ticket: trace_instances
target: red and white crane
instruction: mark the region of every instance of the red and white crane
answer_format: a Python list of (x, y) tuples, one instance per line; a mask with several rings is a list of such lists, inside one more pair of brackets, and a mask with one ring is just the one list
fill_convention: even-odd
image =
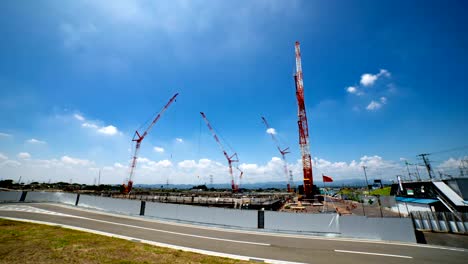
[[(214, 138), (224, 155), (228, 162), (230, 177), (231, 175), (231, 187), (233, 192), (237, 192), (239, 187), (239, 186), (235, 184), (235, 181), (233, 173), (232, 163), (236, 162), (240, 162), (238, 158), (237, 153), (233, 153), (232, 155), (228, 155), (228, 153), (227, 153), (211, 125), (203, 112), (200, 112), (200, 113), (202, 117), (205, 121)], [(238, 167), (237, 169), (241, 172), (240, 177), (241, 179), (242, 177), (243, 173)]]
[(130, 166), (130, 174), (126, 184), (124, 182), (123, 187), (123, 193), (126, 194), (130, 193), (132, 189), (133, 183), (133, 178), (138, 158), (138, 154), (140, 149), (141, 143), (146, 136), (167, 109), (175, 100), (178, 95), (178, 93), (176, 93), (162, 109), (146, 129), (140, 134), (137, 129), (132, 139), (133, 142), (136, 142), (134, 153)]
[(313, 198), (314, 193), (313, 184), (313, 173), (310, 150), (309, 141), (308, 123), (307, 120), (306, 112), (304, 95), (303, 76), (301, 62), (300, 44), (296, 40), (295, 47), (296, 69), (294, 76), (296, 91), (296, 96), (298, 104), (298, 116), (299, 138), (299, 144), (301, 149), (301, 153), (303, 166), (304, 194), (308, 198)]
[(288, 147), (284, 149), (281, 148), (278, 140), (275, 135), (274, 131), (272, 131), (272, 129), (269, 125), (265, 117), (261, 116), (262, 119), (267, 128), (267, 134), (268, 132), (271, 136), (276, 145), (276, 146), (282, 157), (283, 162), (284, 172), (286, 176), (287, 186), (287, 192), (291, 192), (292, 175), (291, 173), (291, 178), (288, 172), (286, 157), (286, 154), (290, 153), (289, 148), (290, 147)]

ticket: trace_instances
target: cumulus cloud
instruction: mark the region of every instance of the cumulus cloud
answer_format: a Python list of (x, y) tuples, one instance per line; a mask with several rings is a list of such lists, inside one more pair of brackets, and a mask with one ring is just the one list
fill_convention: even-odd
[(114, 162), (114, 167), (119, 168), (124, 168), (124, 166), (120, 163), (116, 162), (115, 164)]
[(165, 151), (164, 148), (155, 146), (154, 148), (153, 148), (155, 152), (162, 153)]
[(377, 102), (373, 100), (368, 104), (369, 105), (365, 108), (370, 111), (375, 111), (381, 108), (382, 107), (381, 103)]
[(81, 125), (84, 127), (98, 129), (99, 127), (95, 124), (86, 122)]
[(353, 86), (350, 86), (346, 88), (346, 91), (351, 94), (356, 94), (358, 92), (357, 88)]
[(27, 143), (36, 144), (46, 144), (46, 142), (44, 141), (38, 140), (34, 138), (30, 139), (26, 141)]
[(184, 142), (185, 141), (181, 138), (176, 138), (176, 141), (180, 143)]
[(4, 155), (6, 154), (0, 153), (0, 162), (3, 161), (8, 160), (8, 156)]
[(439, 164), (436, 168), (441, 171), (446, 172), (454, 172), (454, 171), (458, 172), (460, 167), (463, 167), (463, 160), (468, 160), (468, 156), (466, 156), (462, 158), (455, 158), (451, 157), (448, 159)]
[(361, 85), (368, 87), (373, 85), (380, 77), (390, 77), (390, 72), (384, 69), (381, 69), (379, 73), (375, 74), (366, 73), (361, 76), (361, 80), (360, 81)]
[(64, 164), (75, 165), (82, 166), (86, 166), (94, 164), (94, 163), (88, 160), (84, 159), (80, 159), (67, 156), (62, 156), (61, 160)]
[[(66, 155), (58, 159), (43, 160), (31, 158), (18, 161), (11, 160), (4, 154), (0, 153), (0, 167), (3, 173), (13, 178), (23, 176), (27, 180), (47, 181), (51, 178), (57, 181), (69, 181), (72, 177), (74, 182), (91, 184), (97, 176), (98, 167), (92, 160), (82, 159)], [(196, 184), (199, 175), (201, 179), (213, 175), (214, 183), (230, 183), (230, 177), (228, 167), (224, 160), (220, 162), (204, 158), (197, 160), (184, 160), (174, 164), (169, 160), (152, 160), (143, 157), (139, 159), (134, 180), (138, 183), (165, 183), (168, 178), (171, 183), (180, 184)], [(345, 161), (335, 161), (317, 157), (313, 158), (314, 180), (319, 181), (321, 173), (332, 176), (335, 180), (357, 179), (364, 180), (362, 166), (367, 166), (367, 174), (370, 181), (376, 178), (380, 179), (393, 180), (395, 175), (406, 174), (406, 168), (400, 160), (393, 161), (385, 159), (378, 155), (365, 155), (357, 159)], [(286, 181), (289, 176), (285, 174), (282, 159), (278, 157), (273, 157), (265, 163), (242, 163), (237, 165), (244, 173), (243, 183), (282, 181)], [(128, 175), (128, 167), (117, 162), (107, 166), (98, 166), (102, 168), (102, 183), (121, 183)], [(449, 158), (433, 168), (453, 175), (453, 169), (457, 169), (461, 162), (461, 158)], [(302, 184), (302, 162), (300, 159), (287, 164), (288, 170), (291, 170), (296, 184)], [(234, 176), (237, 182), (240, 172), (234, 169)]]
[(19, 153), (18, 153), (17, 157), (20, 159), (27, 159), (31, 158), (31, 155), (29, 153), (25, 152), (21, 152)]
[(111, 135), (109, 136), (115, 135), (119, 132), (117, 128), (114, 126), (110, 125), (108, 126), (102, 127), (97, 130), (99, 134), (100, 133), (106, 135)]
[(115, 126), (111, 125), (105, 126), (101, 126), (97, 124), (94, 122), (86, 120), (83, 115), (78, 114), (74, 114), (74, 118), (80, 121), (82, 127), (88, 128), (96, 130), (97, 133), (109, 136), (113, 136), (118, 134), (121, 132)]
[(5, 138), (8, 137), (12, 137), (12, 135), (7, 133), (4, 133), (0, 132), (0, 138), (5, 137)]
[(85, 119), (82, 115), (78, 114), (74, 114), (74, 118), (75, 118), (80, 121), (84, 121)]
[(197, 166), (197, 162), (196, 164), (195, 160), (186, 160), (179, 162), (178, 165), (180, 168), (188, 169), (193, 168)]
[(276, 135), (277, 133), (275, 129), (273, 128), (268, 128), (266, 131), (266, 133), (273, 135)]

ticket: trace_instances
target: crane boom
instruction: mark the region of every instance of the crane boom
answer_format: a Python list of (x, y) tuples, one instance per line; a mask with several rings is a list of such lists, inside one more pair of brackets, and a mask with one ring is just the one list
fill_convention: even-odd
[[(230, 177), (231, 175), (231, 187), (233, 192), (237, 192), (238, 190), (238, 186), (236, 186), (233, 173), (232, 163), (235, 162), (239, 162), (238, 158), (237, 153), (233, 153), (232, 155), (228, 155), (228, 154), (224, 148), (213, 128), (206, 117), (206, 115), (202, 112), (200, 112), (200, 113), (202, 117), (205, 121), (214, 138), (224, 155), (228, 162)], [(243, 174), (243, 172), (242, 171), (241, 174), (241, 178)]]
[(313, 173), (310, 150), (309, 141), (308, 123), (306, 113), (302, 69), (301, 62), (300, 44), (296, 40), (295, 46), (296, 72), (294, 76), (296, 90), (296, 96), (298, 104), (298, 116), (299, 138), (299, 143), (301, 150), (301, 152), (303, 167), (304, 193), (307, 198), (313, 198), (314, 193), (313, 186)]
[(134, 153), (131, 163), (130, 168), (130, 173), (127, 184), (123, 185), (124, 192), (125, 194), (129, 193), (132, 189), (133, 182), (133, 178), (138, 158), (139, 151), (140, 149), (141, 143), (146, 136), (153, 127), (161, 117), (162, 115), (167, 109), (175, 100), (178, 95), (178, 93), (176, 93), (168, 102), (162, 109), (147, 128), (146, 128), (142, 134), (140, 134), (137, 129), (132, 139), (133, 142), (136, 142)]
[(284, 163), (283, 168), (284, 166), (284, 172), (286, 176), (287, 182), (287, 191), (290, 192), (291, 192), (291, 180), (288, 174), (287, 162), (286, 159), (286, 154), (290, 153), (289, 148), (290, 147), (288, 147), (284, 149), (281, 148), (279, 142), (274, 133), (272, 133), (268, 132), (269, 129), (271, 129), (265, 117), (262, 116), (261, 118), (266, 126), (267, 127), (267, 132), (270, 134), (273, 140), (276, 144), (276, 146), (282, 157), (283, 163)]

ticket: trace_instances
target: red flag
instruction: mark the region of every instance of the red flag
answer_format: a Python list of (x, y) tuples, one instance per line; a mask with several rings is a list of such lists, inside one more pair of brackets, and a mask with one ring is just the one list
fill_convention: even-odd
[(323, 179), (323, 182), (333, 182), (333, 179), (332, 178), (328, 176), (322, 175)]

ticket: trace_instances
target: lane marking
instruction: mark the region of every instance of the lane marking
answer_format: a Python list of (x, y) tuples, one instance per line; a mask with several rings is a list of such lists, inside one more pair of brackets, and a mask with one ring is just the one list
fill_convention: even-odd
[[(133, 237), (125, 236), (111, 233), (84, 228), (74, 226), (66, 225), (59, 225), (60, 227), (75, 230), (87, 232), (105, 236), (118, 238), (127, 240), (131, 241), (134, 240), (138, 240), (142, 243), (153, 245), (155, 246), (168, 248), (190, 252), (213, 256), (220, 257), (249, 261), (251, 259), (256, 259), (264, 261), (265, 263), (280, 264), (306, 264), (304, 263), (279, 260), (253, 257), (233, 254), (193, 248), (181, 246), (148, 240), (141, 239)], [(0, 216), (0, 218), (9, 220), (25, 222), (48, 225), (53, 226), (57, 226), (57, 223), (43, 221), (23, 219), (20, 218)]]
[[(177, 232), (151, 228), (132, 225), (102, 220), (84, 217), (72, 215), (62, 214), (60, 216), (70, 217), (87, 220), (97, 222), (122, 226), (139, 229), (147, 230), (164, 233), (176, 235), (183, 236), (198, 238), (213, 240), (228, 242), (235, 243), (249, 244), (254, 245), (267, 246), (271, 246), (271, 244), (254, 242), (238, 240), (234, 240), (214, 237), (203, 236), (191, 234)], [(22, 210), (22, 208), (8, 207), (9, 208), (4, 207), (4, 209), (0, 209), (6, 211), (18, 211), (22, 212), (39, 213), (52, 215), (47, 211), (42, 209), (36, 210)], [(21, 206), (16, 206), (19, 207)], [(35, 207), (30, 207), (33, 208)]]
[(347, 253), (358, 254), (371, 255), (384, 256), (391, 257), (406, 258), (411, 259), (414, 258), (410, 256), (398, 255), (389, 254), (379, 253), (365, 252), (357, 251), (339, 250), (337, 250), (335, 249), (334, 251), (336, 252)]
[(80, 207), (80, 208), (64, 204), (54, 203), (31, 203), (38, 205), (49, 205), (73, 210), (86, 212), (88, 213), (104, 215), (129, 219), (153, 223), (158, 223), (162, 224), (187, 227), (200, 229), (243, 234), (279, 237), (294, 238), (314, 240), (323, 240), (347, 242), (352, 242), (374, 244), (380, 244), (398, 246), (406, 246), (422, 248), (427, 248), (465, 252), (466, 252), (466, 249), (451, 247), (438, 246), (434, 245), (420, 244), (408, 242), (384, 241), (373, 240), (358, 238), (329, 237), (309, 235), (276, 233), (263, 232), (252, 230), (237, 230), (218, 227), (204, 226), (174, 222), (169, 220), (159, 220), (154, 218), (150, 219), (146, 218), (127, 215), (119, 215), (108, 212), (98, 210), (90, 207), (86, 208)]

